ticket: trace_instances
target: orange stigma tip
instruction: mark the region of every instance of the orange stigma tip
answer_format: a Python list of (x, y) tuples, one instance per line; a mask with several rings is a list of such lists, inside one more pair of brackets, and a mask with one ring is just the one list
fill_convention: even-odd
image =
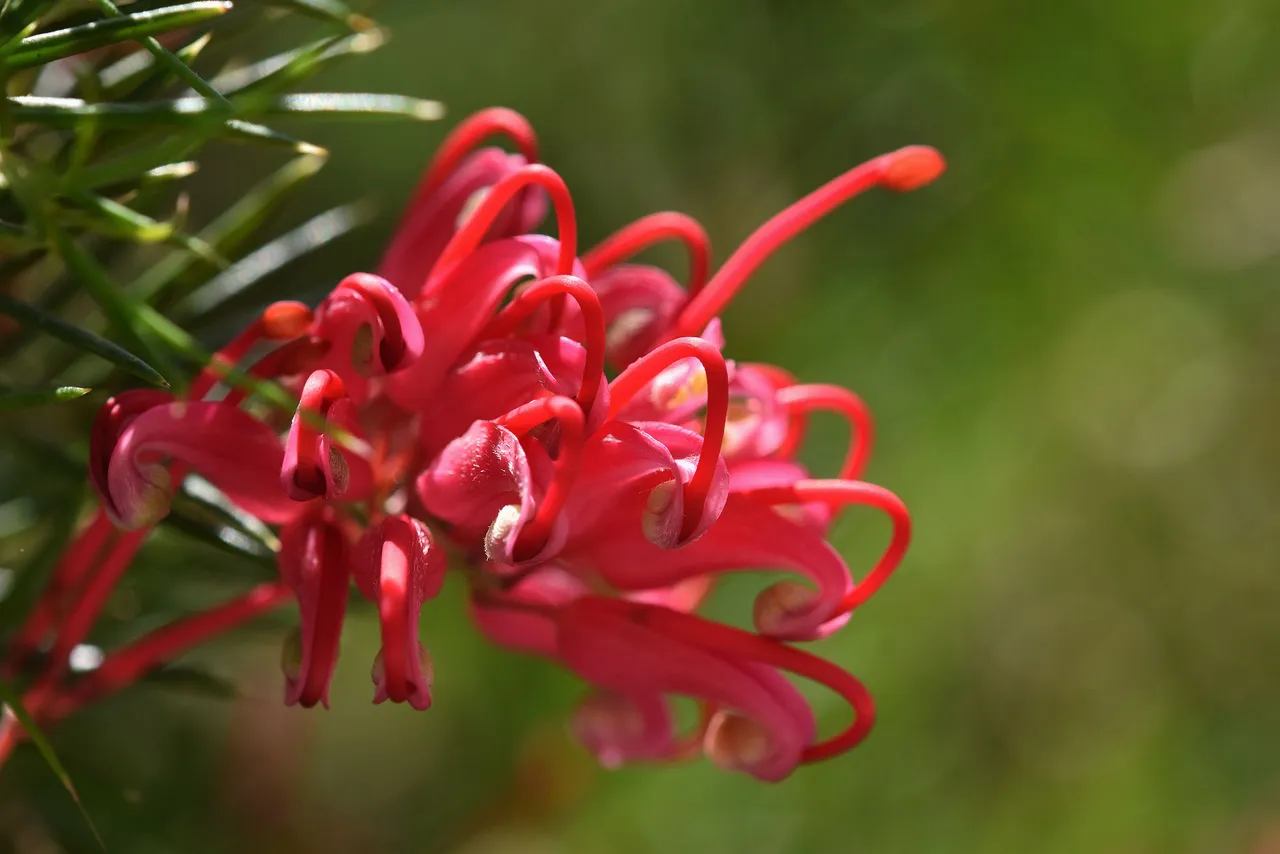
[(266, 338), (274, 340), (291, 340), (302, 335), (311, 324), (313, 317), (311, 309), (302, 303), (291, 301), (281, 301), (270, 305), (264, 312), (262, 316), (263, 333)]
[(901, 192), (913, 190), (932, 182), (942, 174), (946, 166), (945, 161), (938, 151), (929, 146), (908, 146), (886, 156), (888, 161), (882, 181), (882, 185), (890, 189)]

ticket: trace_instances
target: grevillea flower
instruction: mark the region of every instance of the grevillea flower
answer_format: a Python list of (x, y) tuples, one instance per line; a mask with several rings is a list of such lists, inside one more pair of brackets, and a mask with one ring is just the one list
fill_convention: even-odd
[[(782, 368), (727, 360), (719, 314), (754, 271), (779, 247), (849, 198), (873, 187), (907, 191), (935, 179), (944, 165), (932, 148), (910, 147), (875, 158), (827, 184), (765, 223), (713, 273), (708, 238), (699, 224), (681, 214), (660, 213), (637, 220), (579, 258), (573, 202), (561, 177), (537, 160), (537, 142), (525, 119), (507, 110), (487, 110), (461, 124), (429, 166), (375, 274), (349, 274), (316, 309), (278, 302), (228, 345), (180, 399), (149, 391), (124, 392), (107, 403), (94, 427), (89, 469), (102, 511), (68, 550), (41, 605), (15, 637), (9, 670), (51, 641), (50, 662), (26, 697), (29, 709), (49, 720), (127, 684), (158, 663), (285, 600), (297, 602), (300, 627), (284, 642), (285, 702), (327, 706), (351, 584), (376, 605), (383, 643), (371, 668), (375, 700), (430, 707), (434, 668), (420, 631), (420, 612), (441, 590), (447, 563), (437, 539), (447, 538), (470, 591), (470, 611), (479, 630), (497, 645), (559, 662), (593, 687), (572, 718), (575, 734), (605, 765), (707, 756), (718, 765), (770, 781), (857, 745), (872, 726), (872, 702), (856, 678), (797, 645), (838, 631), (896, 568), (911, 536), (907, 510), (892, 492), (860, 480), (873, 439), (868, 409), (855, 394), (835, 386), (799, 383)], [(108, 656), (99, 669), (67, 685), (65, 656), (86, 636), (112, 587), (189, 470), (216, 485), (232, 505), (279, 530), (279, 582), (162, 629)], [(826, 537), (839, 511), (858, 504), (883, 511), (894, 525), (890, 542), (872, 568), (854, 573)], [(702, 602), (725, 572), (786, 570), (795, 577), (763, 588), (737, 629), (697, 615)], [(835, 478), (817, 477), (796, 459), (812, 413), (839, 413), (850, 423), (850, 448)], [(206, 400), (217, 379), (236, 363), (254, 379), (276, 381), (299, 398), (289, 424), (245, 408), (245, 388)], [(854, 716), (840, 734), (822, 739), (813, 709), (791, 677), (815, 681), (846, 699)], [(689, 255), (687, 280), (628, 259), (656, 242), (681, 241)], [(696, 699), (702, 714), (692, 732), (677, 732), (671, 700)], [(513, 140), (519, 153), (478, 145), (497, 134)], [(555, 214), (555, 237), (532, 232), (549, 208)], [(264, 342), (274, 348), (250, 364), (245, 358)], [(114, 537), (109, 520), (134, 533)]]

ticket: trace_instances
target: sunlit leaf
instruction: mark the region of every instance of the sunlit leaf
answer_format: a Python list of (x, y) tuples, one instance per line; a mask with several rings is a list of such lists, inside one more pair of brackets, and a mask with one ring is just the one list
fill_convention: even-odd
[[(33, 122), (72, 130), (84, 121), (96, 121), (109, 128), (165, 126), (208, 129), (223, 123), (232, 124), (232, 109), (199, 97), (186, 97), (172, 100), (143, 103), (89, 103), (80, 99), (20, 96), (11, 99), (13, 117), (20, 122)], [(443, 118), (444, 108), (440, 102), (403, 96), (360, 93), (305, 93), (260, 100), (247, 100), (246, 109), (253, 114), (362, 118), (390, 118), (431, 121)]]
[(38, 390), (0, 390), (0, 412), (11, 411), (51, 403), (73, 400), (89, 393), (91, 389), (72, 386), (62, 386), (57, 388)]
[[(210, 84), (197, 74), (185, 63), (166, 48), (153, 36), (146, 35), (137, 40), (176, 76), (199, 93), (217, 103), (225, 103), (220, 94)], [(95, 5), (105, 14), (111, 17), (118, 17), (124, 15), (111, 0), (94, 0)], [(226, 3), (228, 9), (232, 4)]]
[(194, 26), (226, 13), (231, 7), (230, 3), (219, 0), (203, 0), (197, 2), (115, 17), (79, 26), (29, 36), (21, 41), (20, 45), (2, 61), (10, 70), (31, 67), (124, 41), (136, 40), (146, 36)]
[[(135, 51), (102, 70), (99, 75), (99, 83), (101, 87), (101, 100), (116, 101), (129, 96), (145, 96), (142, 89), (150, 90), (164, 84), (168, 79), (154, 55), (144, 51)], [(207, 33), (174, 52), (175, 56), (186, 65), (191, 65), (210, 41), (212, 36)]]
[(364, 119), (391, 118), (402, 118), (423, 121), (440, 120), (444, 115), (444, 106), (438, 101), (403, 96), (360, 93), (303, 93), (283, 96), (275, 100), (266, 111), (271, 114), (286, 114)]
[(334, 61), (371, 52), (385, 43), (386, 37), (381, 30), (370, 30), (362, 33), (327, 38), (299, 48), (267, 58), (251, 65), (218, 75), (212, 82), (214, 86), (229, 96), (264, 92), (277, 93), (297, 84), (317, 72), (330, 66)]
[(184, 249), (208, 263), (220, 268), (228, 265), (215, 249), (199, 238), (180, 232), (175, 221), (161, 222), (113, 200), (89, 193), (73, 193), (74, 200), (81, 204), (92, 217), (87, 219), (76, 218), (79, 224), (106, 235), (141, 243), (155, 243), (166, 242)]

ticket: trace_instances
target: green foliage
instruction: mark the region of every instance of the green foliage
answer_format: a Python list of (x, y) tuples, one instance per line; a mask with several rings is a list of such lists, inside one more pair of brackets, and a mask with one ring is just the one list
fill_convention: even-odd
[[(271, 219), (327, 164), (326, 149), (273, 126), (278, 121), (429, 121), (441, 116), (439, 103), (396, 95), (297, 91), (307, 80), (340, 61), (371, 52), (386, 41), (373, 22), (334, 0), (287, 0), (271, 3), (194, 2), (168, 6), (142, 0), (119, 7), (110, 0), (3, 0), (0, 4), (0, 479), (6, 483), (0, 502), (0, 636), (8, 633), (33, 604), (76, 525), (85, 492), (85, 445), (93, 415), (105, 395), (138, 381), (178, 390), (212, 359), (210, 347), (167, 317), (164, 311), (196, 295), (186, 312), (216, 312), (221, 295), (240, 294), (263, 275), (317, 249), (365, 219), (359, 201), (330, 212), (328, 227), (270, 236)], [(229, 589), (274, 575), (275, 537), (270, 531), (186, 483), (156, 537), (178, 549), (211, 550), (235, 565), (220, 578)], [(226, 143), (234, 143), (256, 164), (235, 174), (248, 187), (221, 212), (187, 188), (193, 175)], [(234, 698), (234, 685), (200, 668), (181, 664), (147, 675), (143, 683), (205, 697)], [(57, 755), (10, 685), (0, 685), (0, 699), (78, 807), (81, 798)], [(300, 45), (251, 62), (244, 58), (243, 35), (268, 22), (298, 33)], [(220, 365), (222, 381), (245, 384), (263, 402), (291, 411), (297, 402), (279, 388)], [(187, 611), (179, 596), (150, 606), (136, 626)], [(66, 828), (68, 847), (79, 849), (74, 829)], [(11, 494), (10, 478), (24, 486)]]
[[(337, 60), (374, 50), (385, 40), (369, 21), (336, 2), (290, 2), (242, 13), (227, 2), (197, 2), (136, 10), (97, 0), (90, 19), (81, 5), (11, 1), (0, 12), (0, 80), (6, 95), (0, 105), (0, 250), (6, 253), (0, 309), (26, 328), (6, 331), (2, 345), (10, 361), (0, 368), (0, 383), (10, 367), (25, 374), (24, 351), (48, 334), (84, 354), (94, 354), (152, 384), (180, 384), (209, 354), (148, 307), (173, 303), (227, 269), (238, 256), (253, 252), (252, 238), (274, 210), (326, 162), (323, 148), (263, 124), (283, 117), (431, 121), (442, 114), (439, 103), (394, 95), (350, 93), (298, 93), (289, 91)], [(217, 141), (281, 148), (300, 154), (196, 235), (184, 229), (191, 200), (178, 188), (198, 168), (201, 152)], [(258, 62), (199, 73), (193, 66), (209, 46), (223, 43), (215, 22), (231, 40), (256, 20), (284, 14), (282, 20), (339, 30)], [(126, 287), (111, 270), (125, 253), (145, 260), (147, 273)], [(59, 316), (58, 308), (74, 304), (82, 292), (97, 310), (75, 321)], [(42, 363), (63, 366), (42, 379), (52, 382), (80, 361), (70, 353)], [(182, 45), (172, 52), (155, 38), (165, 34)], [(43, 392), (26, 392), (20, 400), (41, 401)], [(161, 255), (146, 252), (149, 245), (169, 249)], [(198, 94), (183, 94), (183, 83)]]

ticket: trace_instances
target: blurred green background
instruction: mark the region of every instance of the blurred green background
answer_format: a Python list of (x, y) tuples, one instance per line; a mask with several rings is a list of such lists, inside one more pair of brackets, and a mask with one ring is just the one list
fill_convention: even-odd
[[(59, 727), (54, 741), (113, 852), (560, 852), (1251, 852), (1280, 852), (1280, 399), (1274, 366), (1280, 353), (1280, 8), (1265, 0), (1114, 0), (1039, 5), (1012, 0), (845, 2), (811, 0), (387, 1), (368, 10), (393, 32), (387, 49), (328, 75), (319, 88), (395, 91), (445, 100), (451, 113), (445, 124), (328, 126), (310, 137), (331, 147), (334, 160), (279, 222), (280, 231), (337, 202), (369, 196), (382, 206), (376, 223), (289, 270), (239, 310), (290, 294), (320, 295), (348, 272), (372, 267), (427, 157), (451, 124), (477, 108), (500, 103), (525, 112), (575, 195), (586, 245), (652, 210), (683, 209), (707, 225), (719, 260), (768, 215), (857, 162), (909, 142), (937, 145), (951, 165), (937, 185), (903, 196), (880, 192), (854, 202), (778, 253), (724, 316), (731, 356), (854, 387), (874, 410), (880, 435), (868, 478), (898, 491), (912, 509), (918, 534), (905, 566), (839, 637), (817, 648), (863, 678), (879, 702), (879, 725), (860, 749), (771, 787), (700, 764), (603, 773), (563, 733), (579, 684), (550, 667), (489, 649), (467, 625), (457, 584), (426, 608), (423, 633), (436, 661), (436, 704), (427, 714), (368, 704), (377, 630), (367, 610), (351, 618), (329, 712), (283, 708), (277, 655), (290, 613), (191, 659), (242, 686), (242, 699), (216, 699), (174, 686), (138, 686)], [(112, 605), (116, 623), (163, 606), (188, 610), (240, 586), (253, 572), (217, 552), (159, 535)], [(0, 776), (0, 822), (12, 851), (90, 850), (80, 820), (32, 749), (23, 748)], [(218, 212), (266, 155), (227, 148), (195, 183), (196, 217)], [(875, 558), (888, 526), (853, 513), (835, 538), (856, 569)], [(843, 427), (821, 420), (805, 453), (819, 471), (834, 472), (844, 446)], [(758, 586), (730, 584), (718, 604), (739, 610)], [(814, 696), (827, 729), (845, 722), (833, 698)], [(233, 311), (204, 333), (214, 344), (238, 322)], [(265, 32), (263, 48), (296, 44), (300, 34)], [(41, 478), (11, 459), (7, 477)], [(653, 255), (680, 270), (677, 252)]]

